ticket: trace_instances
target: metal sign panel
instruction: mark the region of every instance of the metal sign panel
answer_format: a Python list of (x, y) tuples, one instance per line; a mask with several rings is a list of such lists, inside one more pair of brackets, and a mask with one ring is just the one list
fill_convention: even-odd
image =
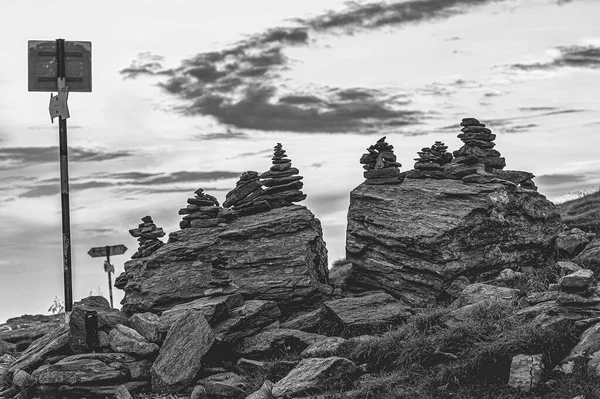
[[(57, 77), (56, 41), (46, 41), (30, 40), (28, 43), (28, 91), (58, 92)], [(91, 42), (83, 41), (65, 41), (65, 69), (66, 83), (69, 92), (92, 92), (91, 77)]]
[[(88, 251), (88, 255), (92, 257), (103, 257), (107, 256), (106, 245), (102, 247), (96, 247), (92, 248)], [(109, 246), (109, 251), (108, 255), (112, 256), (115, 255), (121, 255), (127, 251), (127, 247), (123, 245), (115, 245), (113, 246)]]

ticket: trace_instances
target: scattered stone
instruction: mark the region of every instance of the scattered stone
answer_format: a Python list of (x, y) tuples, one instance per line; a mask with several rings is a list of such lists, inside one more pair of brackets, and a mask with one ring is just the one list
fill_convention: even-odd
[(516, 280), (525, 276), (525, 273), (521, 272), (517, 272), (511, 269), (507, 268), (501, 271), (496, 279), (496, 280), (504, 282), (508, 282)]
[(30, 373), (43, 363), (44, 359), (65, 351), (68, 347), (69, 339), (69, 325), (64, 324), (52, 332), (45, 335), (32, 343), (27, 349), (10, 367), (8, 371), (9, 373), (13, 373), (17, 370), (23, 370)]
[(175, 392), (191, 383), (201, 367), (203, 358), (212, 346), (215, 340), (215, 336), (204, 316), (198, 311), (189, 311), (177, 320), (170, 329), (151, 370), (153, 392)]
[(570, 258), (577, 256), (586, 246), (590, 242), (593, 237), (592, 237), (587, 233), (578, 228), (574, 228), (566, 232), (560, 234), (557, 238), (556, 243), (556, 247), (559, 252), (559, 256), (567, 256)]
[(573, 262), (569, 261), (558, 261), (557, 264), (561, 271), (561, 274), (564, 275), (570, 274), (583, 269), (582, 268), (582, 267)]
[(189, 302), (174, 306), (173, 308), (162, 313), (159, 320), (158, 327), (159, 332), (167, 332), (171, 327), (179, 318), (190, 310), (199, 311), (205, 318), (211, 326), (212, 326), (225, 319), (228, 315), (231, 309), (244, 305), (243, 295), (239, 294), (202, 298)]
[(347, 341), (346, 339), (339, 337), (328, 337), (310, 345), (300, 354), (302, 358), (319, 358), (335, 356), (339, 355), (340, 349)]
[(272, 391), (274, 387), (274, 385), (271, 381), (267, 380), (263, 383), (263, 384), (259, 389), (259, 390), (253, 393), (246, 398), (247, 399), (271, 399), (273, 398)]
[(281, 324), (281, 328), (293, 329), (298, 330), (315, 333), (327, 318), (328, 312), (323, 308), (321, 307), (317, 309), (291, 318), (285, 322)]
[(376, 293), (359, 297), (337, 299), (332, 301), (325, 302), (324, 306), (331, 314), (336, 319), (346, 328), (375, 328), (402, 323), (413, 314), (410, 308), (405, 306), (388, 293)]
[(110, 347), (114, 352), (134, 354), (140, 356), (147, 356), (158, 352), (159, 348), (157, 344), (148, 342), (143, 336), (133, 329), (120, 324), (118, 324), (115, 328), (111, 330), (109, 335)]
[(594, 272), (589, 269), (582, 269), (561, 278), (559, 282), (563, 291), (571, 292), (578, 291), (578, 292), (585, 291), (592, 285), (594, 277)]
[(130, 317), (128, 321), (130, 326), (135, 330), (149, 342), (153, 342), (155, 343), (159, 341), (158, 331), (159, 321), (159, 316), (153, 313), (149, 312), (143, 313), (137, 313)]
[(275, 302), (271, 301), (249, 300), (243, 305), (232, 309), (229, 314), (228, 318), (214, 326), (214, 331), (218, 340), (226, 342), (234, 342), (240, 339), (253, 335), (267, 326), (278, 320), (281, 313)]
[(272, 391), (274, 398), (293, 397), (321, 392), (325, 390), (343, 389), (349, 382), (357, 369), (356, 365), (351, 361), (347, 359), (339, 357), (331, 357), (329, 358), (311, 358), (302, 360), (286, 377), (276, 383)]
[(452, 300), (458, 298), (465, 288), (471, 284), (470, 280), (465, 276), (460, 276), (453, 280), (449, 287), (444, 292), (449, 295)]
[(366, 179), (364, 184), (377, 185), (399, 184), (405, 179), (399, 175), (401, 174), (399, 169), (402, 165), (396, 161), (396, 156), (393, 152), (393, 146), (389, 144), (385, 141), (386, 137), (384, 136), (373, 145), (367, 148), (368, 153), (362, 155), (360, 162), (365, 170), (363, 174)]
[(457, 299), (452, 303), (451, 308), (456, 309), (482, 301), (495, 302), (502, 302), (511, 303), (516, 300), (519, 294), (519, 290), (511, 288), (497, 286), (481, 283), (475, 283), (466, 287)]
[(294, 202), (299, 202), (305, 199), (307, 195), (301, 192), (303, 185), (302, 176), (297, 176), (299, 172), (298, 168), (293, 168), (290, 159), (286, 158), (286, 152), (282, 147), (280, 142), (274, 148), (274, 154), (272, 158), (273, 165), (271, 166), (270, 170), (260, 175), (261, 183), (263, 186), (267, 187), (262, 194), (257, 197), (252, 204), (245, 206), (238, 207), (238, 211), (242, 214), (253, 213), (257, 213), (266, 210), (284, 207), (293, 205)]
[(253, 360), (252, 359), (240, 358), (236, 364), (237, 369), (246, 375), (251, 376), (259, 375), (267, 372), (268, 366), (265, 361)]
[(13, 374), (13, 379), (12, 381), (13, 385), (20, 389), (27, 389), (31, 387), (35, 382), (34, 378), (28, 373), (26, 371), (22, 370), (16, 370)]
[(199, 385), (195, 386), (191, 394), (189, 399), (206, 399), (207, 395), (207, 392), (203, 385)]
[(236, 354), (251, 359), (263, 359), (285, 354), (290, 352), (299, 353), (309, 346), (326, 338), (325, 336), (320, 335), (297, 330), (285, 329), (274, 329), (260, 332), (249, 337), (242, 339), (235, 349)]
[(227, 399), (236, 399), (245, 397), (248, 386), (248, 382), (245, 378), (230, 372), (225, 372), (208, 377), (201, 380), (198, 382), (205, 388), (206, 394), (209, 398), (220, 399), (220, 398)]
[(138, 250), (132, 255), (132, 259), (143, 257), (147, 257), (160, 248), (164, 243), (159, 238), (163, 237), (165, 234), (162, 228), (157, 227), (150, 216), (146, 216), (142, 218), (142, 223), (138, 225), (138, 228), (129, 230), (130, 235), (138, 238), (139, 246)]
[(127, 371), (117, 365), (116, 367), (106, 364), (102, 361), (97, 359), (80, 359), (72, 360), (67, 358), (55, 364), (42, 366), (35, 370), (32, 375), (35, 379), (37, 384), (52, 385), (76, 385), (95, 384), (121, 382), (125, 381), (127, 377)]
[(596, 237), (588, 244), (586, 246), (579, 255), (572, 260), (579, 265), (594, 270), (600, 270), (600, 237)]
[(116, 399), (133, 399), (129, 391), (124, 385), (119, 385), (115, 391)]
[(538, 387), (541, 382), (544, 368), (543, 366), (541, 353), (536, 355), (518, 355), (513, 357), (511, 364), (509, 379), (508, 385), (523, 392), (530, 392)]
[(579, 342), (561, 362), (561, 363), (558, 367), (563, 373), (568, 374), (573, 373), (576, 362), (585, 363), (595, 358), (593, 357), (600, 355), (600, 323), (596, 323), (584, 331), (580, 337)]

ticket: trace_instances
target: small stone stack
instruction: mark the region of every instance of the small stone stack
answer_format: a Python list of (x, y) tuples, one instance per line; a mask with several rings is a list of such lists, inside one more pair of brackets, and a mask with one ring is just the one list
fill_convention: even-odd
[(158, 228), (154, 223), (151, 216), (146, 216), (141, 219), (143, 223), (139, 224), (137, 229), (132, 229), (128, 231), (132, 236), (138, 238), (139, 246), (138, 250), (132, 257), (132, 259), (148, 256), (165, 244), (158, 238), (165, 236), (165, 234), (162, 228)]
[(258, 172), (254, 171), (247, 171), (242, 174), (234, 189), (226, 194), (226, 199), (223, 204), (224, 207), (230, 207), (240, 215), (243, 216), (268, 211), (272, 209), (268, 202), (264, 200), (257, 200), (257, 198), (266, 193), (262, 186)]
[(210, 195), (206, 194), (202, 188), (195, 191), (196, 197), (188, 198), (187, 203), (188, 203), (187, 207), (179, 210), (179, 215), (185, 215), (180, 223), (180, 229), (192, 228), (213, 227), (226, 222), (226, 218), (220, 216), (222, 210), (216, 198)]
[(280, 142), (274, 148), (274, 153), (270, 170), (260, 175), (261, 183), (267, 189), (264, 189), (264, 194), (260, 195), (256, 200), (266, 201), (271, 208), (278, 208), (292, 205), (293, 202), (298, 202), (304, 200), (307, 196), (300, 190), (303, 186), (302, 178), (299, 174), (299, 170), (291, 166), (291, 160), (286, 157), (286, 152), (282, 147)]
[(365, 178), (365, 184), (373, 185), (392, 184), (400, 184), (404, 179), (401, 175), (399, 169), (402, 165), (396, 161), (396, 157), (393, 152), (393, 146), (389, 144), (385, 141), (385, 135), (374, 144), (367, 148), (368, 153), (362, 155), (360, 162), (365, 170), (363, 174)]
[(465, 144), (458, 150), (454, 152), (454, 159), (451, 163), (470, 165), (483, 164), (485, 171), (490, 172), (494, 169), (503, 169), (506, 165), (505, 160), (497, 150), (493, 149), (496, 136), (487, 128), (475, 118), (463, 118), (461, 124), (463, 133), (457, 135)]
[(437, 141), (429, 148), (424, 148), (418, 153), (419, 157), (414, 159), (416, 162), (414, 166), (414, 169), (422, 171), (443, 171), (443, 165), (452, 162), (452, 154), (445, 151), (449, 148), (441, 141)]

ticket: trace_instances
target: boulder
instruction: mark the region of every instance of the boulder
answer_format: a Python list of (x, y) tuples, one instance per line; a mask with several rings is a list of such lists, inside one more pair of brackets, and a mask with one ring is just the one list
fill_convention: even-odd
[(573, 262), (569, 261), (559, 261), (557, 262), (557, 266), (561, 271), (561, 275), (567, 275), (582, 269), (582, 267)]
[(600, 270), (600, 237), (596, 237), (586, 246), (578, 256), (573, 259), (574, 262), (584, 267), (594, 270)]
[(274, 398), (292, 397), (317, 393), (329, 388), (329, 390), (343, 388), (348, 385), (357, 369), (356, 365), (351, 361), (347, 359), (339, 357), (332, 357), (328, 358), (311, 358), (302, 360), (289, 374), (274, 385), (272, 392)]
[(141, 335), (133, 329), (120, 324), (119, 324), (113, 329), (112, 329), (109, 335), (110, 348), (115, 352), (128, 353), (140, 356), (147, 356), (158, 352), (159, 346), (154, 343), (150, 343)]
[(179, 304), (207, 296), (214, 296), (216, 288), (211, 285), (211, 261), (218, 255), (229, 259), (225, 268), (246, 299), (272, 300), (285, 307), (300, 306), (310, 299), (319, 297), (331, 289), (326, 283), (328, 274), (327, 261), (327, 251), (323, 240), (320, 221), (304, 206), (294, 205), (240, 218), (230, 223), (204, 229), (188, 228), (171, 234), (170, 241), (149, 256), (125, 262), (125, 272), (119, 278), (119, 285), (125, 292), (122, 310), (128, 314), (150, 311), (157, 314)]
[(347, 260), (353, 263), (353, 282), (383, 290), (413, 306), (425, 306), (435, 303), (443, 292), (460, 276), (465, 276), (471, 280), (493, 277), (506, 268), (516, 269), (525, 266), (539, 266), (539, 259), (553, 255), (555, 237), (565, 229), (554, 205), (542, 195), (534, 191), (497, 183), (481, 184), (467, 184), (454, 180), (407, 179), (400, 185), (369, 186), (362, 184), (351, 192), (348, 216), (346, 250)]
[(159, 342), (158, 330), (159, 322), (159, 317), (155, 314), (148, 312), (143, 313), (138, 313), (131, 316), (128, 321), (130, 326), (135, 330), (149, 342)]
[(510, 303), (517, 299), (520, 290), (504, 287), (480, 283), (476, 283), (468, 286), (463, 290), (458, 298), (452, 303), (451, 308), (456, 309), (482, 301), (495, 302), (505, 302)]
[(252, 335), (277, 321), (280, 315), (280, 311), (276, 303), (272, 301), (250, 300), (243, 305), (232, 309), (228, 318), (214, 326), (214, 330), (216, 337), (219, 341), (230, 342), (234, 342), (238, 340)]
[(573, 258), (581, 252), (593, 237), (593, 235), (585, 232), (578, 228), (574, 228), (570, 230), (562, 233), (557, 237), (555, 245), (560, 256), (568, 256), (569, 258)]
[(0, 353), (7, 353), (22, 352), (26, 350), (32, 342), (53, 331), (64, 323), (64, 313), (53, 315), (25, 315), (9, 319), (4, 323), (0, 324)]
[(385, 293), (376, 293), (359, 297), (344, 298), (326, 302), (324, 303), (324, 307), (329, 311), (332, 316), (347, 328), (376, 328), (384, 326), (402, 323), (414, 313), (402, 303), (389, 294)]
[(98, 331), (102, 331), (108, 333), (118, 324), (126, 324), (128, 321), (127, 317), (120, 311), (111, 307), (108, 301), (103, 296), (89, 296), (74, 304), (69, 320), (69, 327), (70, 331), (69, 338), (69, 346), (74, 353), (84, 353), (92, 351), (93, 348), (88, 347), (86, 339), (86, 323), (85, 319), (86, 315), (92, 313), (96, 315), (97, 325)]
[(592, 284), (594, 277), (594, 272), (589, 269), (581, 269), (565, 276), (560, 279), (560, 283), (561, 289), (566, 291), (571, 290), (585, 290)]
[(223, 320), (229, 313), (232, 308), (242, 306), (244, 302), (242, 294), (233, 294), (231, 295), (220, 296), (214, 297), (202, 298), (178, 305), (162, 313), (159, 320), (158, 331), (163, 332), (168, 331), (175, 321), (188, 311), (193, 310), (201, 312), (209, 323), (210, 325), (214, 325), (218, 322)]
[(303, 358), (330, 357), (339, 355), (339, 353), (342, 347), (347, 341), (346, 339), (339, 337), (328, 337), (324, 339), (314, 343), (308, 346), (301, 354), (302, 359)]
[(31, 372), (43, 363), (44, 359), (53, 355), (67, 352), (69, 339), (69, 325), (63, 324), (52, 332), (47, 334), (33, 342), (21, 356), (13, 363), (9, 369), (9, 372), (13, 372), (20, 369), (29, 372)]
[(251, 359), (270, 358), (274, 356), (281, 355), (291, 352), (301, 352), (309, 346), (326, 338), (325, 336), (319, 335), (297, 330), (285, 329), (274, 329), (260, 332), (256, 334), (241, 340), (234, 351), (239, 355)]
[(544, 368), (543, 366), (541, 354), (533, 355), (525, 355), (521, 354), (513, 357), (510, 370), (508, 385), (523, 392), (529, 392), (536, 389), (541, 382)]
[(157, 357), (151, 369), (152, 387), (155, 392), (174, 392), (190, 384), (202, 366), (203, 357), (212, 346), (215, 340), (215, 336), (204, 316), (198, 311), (188, 311), (185, 315), (178, 319), (170, 329)]

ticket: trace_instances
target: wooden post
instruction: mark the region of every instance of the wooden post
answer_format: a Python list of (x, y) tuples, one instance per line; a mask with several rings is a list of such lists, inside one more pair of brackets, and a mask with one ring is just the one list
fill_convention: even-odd
[(113, 307), (113, 303), (112, 282), (111, 277), (110, 256), (110, 246), (106, 246), (105, 249), (106, 249), (107, 265), (108, 271), (107, 269), (108, 278), (109, 292), (111, 309)]
[[(70, 225), (69, 185), (68, 176), (68, 158), (67, 135), (67, 126), (66, 119), (59, 115), (59, 142), (60, 164), (61, 186), (62, 229), (63, 266), (64, 274), (65, 312), (67, 316), (72, 310), (73, 299), (72, 290), (71, 250)], [(64, 39), (56, 39), (57, 63), (57, 79), (65, 79), (65, 58)]]

